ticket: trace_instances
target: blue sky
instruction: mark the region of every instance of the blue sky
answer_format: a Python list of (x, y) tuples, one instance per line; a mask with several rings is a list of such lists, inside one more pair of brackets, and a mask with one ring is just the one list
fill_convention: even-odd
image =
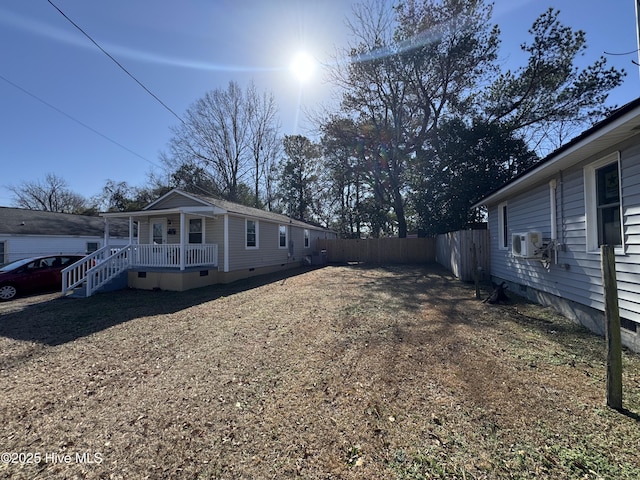
[[(179, 121), (112, 62), (45, 0), (3, 0), (0, 4), (0, 136), (0, 205), (11, 205), (11, 194), (4, 186), (41, 179), (51, 171), (64, 178), (72, 190), (87, 197), (99, 193), (107, 178), (141, 186), (151, 170), (159, 171), (159, 153), (165, 149), (171, 136), (170, 127)], [(210, 89), (225, 88), (232, 79), (244, 87), (253, 79), (259, 91), (272, 91), (278, 105), (283, 134), (306, 133), (309, 126), (303, 111), (331, 103), (331, 90), (320, 69), (306, 84), (300, 84), (287, 69), (293, 55), (303, 49), (322, 62), (328, 62), (337, 49), (344, 47), (349, 39), (344, 19), (352, 12), (348, 0), (170, 0), (111, 0), (107, 2), (89, 2), (85, 0), (51, 0), (92, 37), (179, 116)], [(561, 22), (586, 32), (588, 49), (581, 61), (587, 66), (605, 52), (622, 53), (637, 50), (634, 0), (583, 0), (495, 0), (493, 22), (501, 26), (501, 57), (506, 68), (516, 69), (524, 60), (518, 45), (529, 40), (527, 32), (534, 20), (550, 6), (560, 10)], [(623, 85), (611, 93), (609, 103), (620, 105), (640, 96), (640, 75), (632, 60), (638, 60), (637, 54), (608, 56), (609, 63), (628, 72)]]

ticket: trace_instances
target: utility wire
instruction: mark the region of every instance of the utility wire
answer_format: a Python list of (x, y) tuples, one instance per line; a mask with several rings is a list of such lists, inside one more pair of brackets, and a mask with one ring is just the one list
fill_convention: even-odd
[[(142, 88), (180, 121), (184, 125), (186, 125), (185, 121), (173, 110), (143, 84), (110, 54), (103, 48), (86, 32), (77, 24), (72, 20), (57, 6), (51, 0), (47, 0), (49, 4), (53, 7), (68, 21), (85, 36), (102, 52), (131, 78)], [(98, 131), (73, 117), (56, 107), (43, 100), (0, 75), (0, 78), (9, 84), (42, 103), (105, 139), (156, 167), (163, 168), (158, 165)], [(215, 195), (199, 186), (195, 186), (204, 193), (215, 197)], [(211, 179), (215, 180), (209, 173), (208, 175)]]
[(640, 49), (637, 49), (632, 51), (621, 53), (616, 53), (608, 52), (604, 51), (603, 53), (606, 55), (617, 56), (623, 56), (638, 53), (640, 50)]
[(32, 93), (11, 81), (2, 75), (0, 73), (0, 79), (29, 96), (66, 117), (76, 123), (96, 134), (106, 140), (132, 154), (156, 167), (161, 168), (159, 165), (132, 150), (104, 134), (67, 113), (55, 106), (51, 104)]
[[(0, 79), (23, 93), (27, 95), (76, 123), (113, 144), (154, 166), (160, 169), (164, 168), (141, 155), (83, 122), (74, 117), (57, 107), (51, 104), (15, 83), (0, 74)], [(216, 197), (214, 193), (203, 188), (197, 185), (193, 185), (199, 190), (207, 196)], [(205, 174), (215, 181), (214, 177), (207, 173)]]
[(77, 24), (72, 20), (58, 7), (50, 0), (47, 0), (49, 4), (55, 8), (60, 14), (85, 36), (101, 51), (142, 88), (157, 101), (167, 110), (177, 118), (181, 123), (185, 123), (179, 115), (162, 101), (160, 98), (153, 93), (142, 83), (121, 64), (110, 54), (104, 49), (86, 32)]

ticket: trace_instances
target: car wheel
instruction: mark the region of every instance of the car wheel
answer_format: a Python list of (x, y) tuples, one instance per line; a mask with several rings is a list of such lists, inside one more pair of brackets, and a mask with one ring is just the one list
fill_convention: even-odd
[(1, 285), (0, 288), (0, 301), (6, 301), (11, 300), (17, 296), (18, 292), (17, 288), (13, 285), (8, 284), (6, 285)]

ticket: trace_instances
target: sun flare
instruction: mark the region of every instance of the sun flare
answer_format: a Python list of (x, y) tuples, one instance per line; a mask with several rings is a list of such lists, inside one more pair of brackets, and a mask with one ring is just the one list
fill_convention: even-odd
[(308, 81), (313, 75), (316, 68), (316, 61), (311, 55), (305, 52), (298, 52), (293, 58), (290, 65), (290, 70), (296, 79), (302, 83)]

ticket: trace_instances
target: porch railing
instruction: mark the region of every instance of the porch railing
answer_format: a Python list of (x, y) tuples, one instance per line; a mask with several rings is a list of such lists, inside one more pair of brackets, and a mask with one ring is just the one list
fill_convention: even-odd
[(83, 284), (85, 281), (88, 271), (97, 264), (103, 261), (112, 254), (110, 247), (104, 247), (88, 255), (77, 262), (65, 268), (61, 271), (62, 275), (62, 293), (65, 294), (69, 291)]
[(184, 265), (182, 262), (179, 244), (166, 244), (154, 245), (140, 244), (132, 247), (133, 254), (132, 261), (132, 266), (143, 267), (180, 268), (184, 266), (185, 268), (197, 266), (217, 266), (218, 262), (218, 248), (217, 244), (189, 244), (185, 245)]
[(180, 244), (142, 245), (129, 245), (117, 250), (105, 247), (85, 257), (78, 262), (62, 270), (62, 293), (64, 294), (86, 282), (86, 296), (89, 296), (122, 272), (132, 267), (166, 268), (179, 269), (201, 266), (218, 266), (218, 244), (185, 244), (184, 258), (181, 258)]
[(86, 297), (90, 296), (94, 293), (101, 287), (131, 267), (131, 245), (118, 250), (114, 253), (88, 270), (86, 277)]

